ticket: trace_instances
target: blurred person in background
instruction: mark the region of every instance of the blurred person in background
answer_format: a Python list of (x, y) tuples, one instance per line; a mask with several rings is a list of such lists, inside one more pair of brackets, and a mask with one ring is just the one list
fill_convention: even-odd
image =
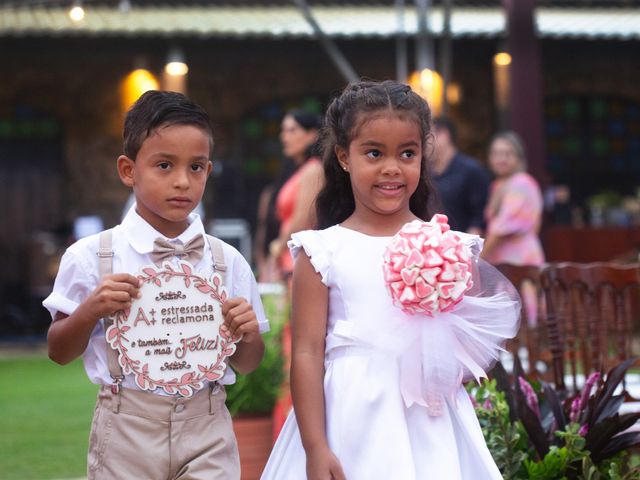
[(280, 279), (287, 281), (292, 272), (293, 264), (287, 245), (292, 233), (312, 228), (315, 224), (315, 214), (314, 201), (323, 184), (323, 172), (317, 146), (322, 120), (320, 115), (300, 109), (295, 109), (289, 111), (282, 120), (280, 138), (285, 156), (293, 161), (294, 165), (293, 173), (278, 191), (275, 200), (275, 212), (280, 223), (279, 236), (269, 243), (269, 255), (266, 261), (276, 265)]
[(296, 169), (295, 163), (290, 158), (284, 158), (277, 178), (262, 189), (258, 202), (257, 221), (255, 235), (253, 245), (253, 256), (254, 264), (257, 270), (258, 281), (262, 283), (270, 283), (280, 281), (280, 276), (275, 259), (270, 258), (269, 251), (271, 242), (279, 236), (281, 223), (277, 215), (275, 206), (278, 194), (284, 183), (289, 179)]
[(543, 200), (540, 188), (535, 179), (526, 172), (527, 163), (523, 143), (517, 134), (508, 131), (496, 134), (492, 139), (489, 151), (489, 165), (496, 178), (491, 184), (490, 194), (485, 213), (487, 224), (487, 232), (482, 256), (491, 263), (509, 263), (519, 265), (541, 265), (545, 260), (540, 240), (538, 236), (542, 217)]
[(441, 117), (434, 119), (435, 144), (432, 167), (433, 180), (436, 187), (443, 214), (447, 215), (451, 229), (474, 234), (481, 235), (485, 229), (484, 210), (486, 205), (490, 180), (490, 176), (483, 166), (475, 159), (460, 152), (457, 147), (457, 132), (454, 124), (448, 118)]
[[(494, 265), (501, 264), (526, 265), (541, 266), (545, 259), (539, 236), (543, 210), (543, 199), (540, 187), (535, 179), (526, 172), (527, 163), (524, 145), (520, 137), (515, 132), (505, 131), (496, 134), (491, 141), (489, 151), (489, 165), (496, 178), (491, 184), (489, 198), (485, 212), (487, 227), (482, 257)], [(537, 318), (537, 304), (533, 285), (524, 285), (523, 298), (530, 324), (534, 325)]]
[[(300, 109), (294, 109), (287, 112), (282, 121), (280, 135), (284, 156), (293, 163), (293, 169), (284, 183), (279, 188), (277, 182), (271, 189), (271, 193), (261, 194), (256, 241), (259, 249), (268, 237), (268, 230), (275, 222), (279, 222), (278, 236), (269, 242), (268, 254), (261, 260), (258, 256), (259, 280), (284, 282), (289, 288), (289, 282), (293, 268), (293, 261), (287, 245), (292, 233), (313, 228), (316, 223), (314, 202), (317, 194), (323, 186), (324, 176), (318, 149), (318, 143), (322, 120), (321, 115)], [(292, 405), (289, 383), (289, 374), (291, 363), (291, 334), (289, 322), (283, 326), (282, 337), (282, 346), (284, 361), (284, 379), (279, 397), (274, 408), (273, 417), (274, 439), (278, 436)]]

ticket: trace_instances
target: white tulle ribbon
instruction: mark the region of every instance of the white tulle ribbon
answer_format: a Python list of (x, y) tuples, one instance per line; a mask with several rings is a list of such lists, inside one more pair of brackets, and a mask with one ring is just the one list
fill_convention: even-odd
[[(473, 286), (455, 306), (448, 311), (429, 314), (415, 313), (411, 315), (394, 314), (386, 321), (394, 325), (395, 336), (392, 348), (399, 358), (401, 395), (407, 407), (416, 404), (426, 407), (430, 415), (436, 416), (442, 414), (444, 401), (455, 399), (455, 393), (463, 381), (483, 378), (499, 358), (505, 342), (517, 334), (520, 316), (520, 299), (513, 285), (494, 267), (478, 258), (480, 249), (476, 238), (464, 237), (471, 244)], [(354, 333), (359, 339), (381, 346), (385, 342), (374, 332), (384, 330), (378, 327), (372, 331), (359, 330)]]
[(400, 357), (400, 388), (403, 399), (407, 408), (415, 404), (425, 406), (430, 416), (436, 416), (442, 414), (445, 397), (453, 398), (462, 378), (462, 368), (450, 349), (455, 345), (456, 341), (450, 328), (443, 322), (447, 320), (439, 316), (430, 319), (417, 325), (416, 339)]
[(403, 333), (414, 338), (399, 355), (400, 369), (400, 389), (406, 407), (416, 404), (424, 406), (430, 415), (437, 416), (442, 413), (444, 402), (448, 399), (452, 402), (458, 389), (464, 379), (486, 377), (486, 373), (498, 359), (505, 340), (514, 336), (517, 331), (519, 304), (509, 293), (504, 292), (488, 297), (466, 297), (453, 312), (442, 312), (432, 317), (426, 317), (417, 323), (415, 317), (407, 321), (410, 330)]

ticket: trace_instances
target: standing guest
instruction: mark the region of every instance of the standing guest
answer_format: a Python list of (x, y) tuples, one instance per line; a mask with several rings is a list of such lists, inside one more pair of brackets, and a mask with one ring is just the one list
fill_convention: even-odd
[(283, 185), (291, 176), (294, 172), (296, 167), (291, 159), (285, 157), (278, 176), (274, 181), (265, 186), (261, 192), (258, 203), (257, 220), (254, 241), (253, 259), (258, 272), (258, 281), (262, 283), (269, 283), (282, 281), (275, 259), (270, 257), (270, 246), (272, 241), (278, 238), (280, 231), (281, 224), (276, 211), (276, 200), (279, 192)]
[[(295, 260), (292, 301), (293, 358), (291, 376), (294, 411), (289, 415), (262, 475), (262, 480), (316, 480), (423, 479), (496, 480), (503, 479), (488, 449), (470, 399), (462, 383), (472, 370), (481, 375), (497, 356), (502, 342), (516, 333), (518, 304), (504, 292), (489, 297), (460, 298), (460, 311), (410, 314), (395, 305), (386, 288), (382, 262), (388, 247), (409, 248), (394, 240), (394, 234), (411, 221), (425, 227), (431, 193), (426, 159), (431, 135), (430, 111), (426, 102), (406, 85), (389, 82), (353, 82), (327, 107), (323, 161), (326, 182), (317, 200), (318, 227), (323, 229), (294, 233), (290, 245)], [(455, 238), (470, 249), (476, 257), (482, 241), (476, 236), (456, 232)], [(476, 274), (457, 272), (484, 286)]]
[(321, 190), (323, 177), (321, 163), (318, 156), (317, 147), (319, 132), (322, 125), (322, 119), (320, 115), (300, 109), (295, 109), (288, 112), (282, 120), (280, 138), (285, 156), (293, 160), (295, 167), (295, 171), (278, 192), (275, 205), (278, 218), (281, 223), (278, 237), (270, 243), (270, 255), (277, 263), (282, 279), (287, 280), (291, 273), (293, 266), (291, 256), (286, 246), (292, 233), (311, 228), (315, 225), (315, 214), (314, 203), (316, 195)]
[[(490, 188), (490, 195), (486, 209), (487, 231), (482, 257), (494, 265), (503, 264), (541, 266), (545, 259), (539, 236), (543, 209), (543, 197), (539, 186), (535, 179), (526, 172), (527, 164), (524, 144), (516, 133), (506, 130), (495, 135), (490, 143), (489, 154), (489, 165), (495, 176)], [(526, 309), (528, 323), (533, 326), (537, 325), (538, 309), (537, 294), (533, 285), (526, 282), (522, 287), (523, 304)]]
[(496, 134), (492, 139), (489, 150), (489, 165), (496, 178), (491, 184), (490, 194), (485, 213), (487, 224), (486, 238), (482, 256), (492, 264), (507, 263), (518, 265), (542, 265), (544, 261), (544, 254), (538, 234), (542, 220), (543, 200), (540, 188), (535, 179), (526, 172), (527, 164), (524, 146), (519, 136), (513, 132), (507, 131)]
[(112, 229), (110, 274), (101, 275), (103, 264), (97, 254), (105, 237), (98, 234), (85, 237), (69, 247), (62, 258), (52, 293), (42, 302), (54, 318), (48, 333), (49, 358), (60, 364), (66, 364), (81, 356), (88, 376), (92, 382), (100, 385), (90, 437), (88, 463), (88, 479), (241, 479), (237, 445), (229, 413), (226, 407), (224, 385), (235, 382), (235, 374), (229, 367), (217, 382), (207, 382), (188, 399), (169, 394), (161, 389), (146, 392), (137, 386), (133, 374), (123, 375), (122, 370), (114, 372), (105, 336), (105, 318), (132, 306), (132, 301), (140, 296), (140, 281), (136, 276), (141, 267), (154, 263), (154, 245), (157, 241), (176, 246), (169, 261), (176, 269), (183, 254), (193, 255), (193, 269), (207, 278), (214, 274), (214, 263), (223, 272), (226, 265), (225, 285), (230, 297), (221, 306), (226, 333), (241, 338), (229, 362), (237, 372), (248, 373), (255, 369), (263, 358), (264, 346), (260, 333), (268, 328), (256, 284), (249, 265), (235, 248), (217, 239), (205, 240), (205, 231), (199, 216), (192, 213), (201, 200), (212, 165), (210, 159), (213, 146), (212, 131), (207, 113), (183, 95), (175, 92), (149, 91), (141, 96), (127, 113), (124, 128), (124, 154), (117, 159), (117, 169), (122, 182), (135, 193), (135, 207), (129, 210), (121, 224)]
[[(286, 246), (293, 233), (315, 227), (316, 221), (314, 203), (317, 194), (322, 186), (323, 178), (321, 162), (317, 155), (319, 132), (322, 125), (322, 117), (315, 113), (300, 109), (292, 109), (282, 119), (280, 138), (284, 155), (293, 161), (295, 170), (278, 191), (275, 200), (275, 208), (280, 227), (278, 237), (271, 242), (267, 265), (275, 265), (278, 278), (289, 286), (289, 282), (293, 267), (292, 257)], [(291, 363), (291, 331), (288, 321), (283, 327), (282, 344), (285, 376), (278, 399), (274, 408), (273, 416), (274, 438), (278, 435), (291, 408), (291, 396), (289, 384), (289, 374)]]
[(457, 147), (457, 134), (455, 126), (449, 119), (441, 117), (434, 120), (435, 142), (435, 152), (432, 165), (433, 177), (444, 213), (448, 218), (452, 229), (478, 235), (482, 234), (485, 228), (484, 211), (486, 205), (490, 180), (488, 173), (478, 161), (460, 152)]

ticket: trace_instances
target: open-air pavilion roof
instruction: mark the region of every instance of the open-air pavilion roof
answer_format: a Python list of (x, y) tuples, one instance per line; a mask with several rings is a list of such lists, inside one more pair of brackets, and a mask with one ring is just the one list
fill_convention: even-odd
[[(67, 13), (72, 0), (0, 0), (0, 37), (43, 36), (175, 36), (276, 39), (313, 37), (315, 33), (293, 1), (281, 0), (186, 0), (169, 2), (160, 0), (129, 0), (127, 9), (120, 8), (120, 0), (85, 0), (86, 17), (80, 22), (72, 22)], [(558, 1), (540, 0), (535, 11), (536, 30), (541, 38), (570, 38), (623, 40), (640, 39), (640, 2), (627, 0), (595, 1)], [(400, 27), (394, 0), (340, 1), (307, 0), (314, 16), (326, 34), (335, 38), (386, 38), (396, 36), (401, 29), (409, 36), (417, 31), (416, 9), (412, 0), (406, 0), (404, 27)], [(506, 15), (499, 1), (453, 1), (451, 32), (454, 37), (499, 37), (505, 35)], [(433, 35), (441, 35), (443, 28), (443, 9), (440, 1), (434, 1), (429, 16), (429, 27)]]

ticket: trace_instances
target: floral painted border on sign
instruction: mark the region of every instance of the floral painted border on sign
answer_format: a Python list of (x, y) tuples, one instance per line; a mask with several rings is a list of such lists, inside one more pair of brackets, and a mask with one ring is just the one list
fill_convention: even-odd
[[(161, 387), (167, 394), (178, 394), (185, 397), (190, 397), (196, 391), (202, 388), (205, 381), (215, 381), (221, 378), (224, 374), (226, 367), (225, 359), (235, 352), (237, 340), (223, 333), (218, 326), (218, 335), (213, 364), (198, 364), (196, 369), (170, 379), (151, 378), (149, 368), (149, 363), (131, 356), (132, 341), (127, 337), (127, 333), (132, 331), (131, 320), (131, 313), (136, 305), (135, 299), (131, 308), (116, 313), (113, 317), (113, 323), (106, 331), (107, 342), (118, 352), (118, 361), (125, 375), (134, 374), (135, 383), (143, 390), (153, 390)], [(181, 279), (186, 289), (194, 289), (221, 304), (227, 299), (227, 293), (222, 284), (222, 278), (218, 273), (214, 273), (209, 281), (193, 272), (193, 267), (188, 263), (183, 261), (178, 263), (178, 268), (174, 268), (171, 264), (165, 263), (160, 270), (153, 266), (143, 267), (137, 277), (142, 281), (141, 290), (146, 285), (152, 285), (160, 287), (176, 279)]]

